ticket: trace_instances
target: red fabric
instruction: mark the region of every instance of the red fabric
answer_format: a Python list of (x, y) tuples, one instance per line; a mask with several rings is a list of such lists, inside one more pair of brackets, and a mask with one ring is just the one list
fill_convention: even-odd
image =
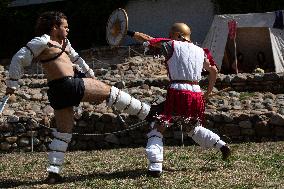
[[(184, 118), (189, 118), (193, 119), (198, 120), (200, 121), (202, 125), (204, 125), (204, 121), (205, 103), (204, 101), (202, 92), (194, 92), (187, 90), (178, 90), (170, 88), (168, 88), (167, 93), (166, 102), (165, 100), (164, 110), (159, 116), (162, 120), (163, 121), (172, 122), (174, 116), (178, 116)], [(149, 41), (150, 45), (150, 46), (154, 46), (156, 44), (160, 42), (166, 41), (170, 41), (172, 39), (164, 38), (155, 38)], [(214, 60), (210, 52), (206, 47), (204, 51), (207, 56), (209, 60), (211, 65), (216, 65)], [(172, 44), (174, 48), (174, 43), (172, 43)], [(168, 73), (169, 75), (169, 70)], [(170, 75), (169, 76), (171, 79)]]
[(230, 20), (228, 23), (229, 33), (229, 37), (230, 39), (234, 39), (236, 36), (237, 24), (236, 20)]
[(202, 125), (204, 122), (204, 117), (205, 105), (203, 97), (202, 92), (194, 92), (187, 90), (178, 90), (170, 88), (167, 91), (167, 95), (163, 113), (159, 115), (163, 121), (173, 122), (172, 121), (173, 116), (180, 116), (184, 118), (189, 118), (196, 119), (200, 120)]
[(208, 48), (203, 48), (204, 51), (206, 56), (207, 56), (207, 57), (209, 61), (211, 66), (216, 66), (217, 68), (215, 61), (216, 60), (214, 60), (212, 55)]
[(158, 43), (164, 41), (169, 41), (172, 39), (166, 38), (154, 38), (150, 40), (149, 41), (150, 45), (153, 46)]

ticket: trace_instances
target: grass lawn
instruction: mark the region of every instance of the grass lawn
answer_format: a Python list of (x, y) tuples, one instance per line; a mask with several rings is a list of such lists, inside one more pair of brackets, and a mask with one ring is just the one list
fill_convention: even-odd
[(284, 141), (277, 142), (230, 144), (233, 150), (233, 154), (230, 161), (225, 162), (221, 160), (221, 153), (214, 150), (204, 150), (197, 146), (176, 147), (166, 146), (164, 149), (164, 173), (160, 179), (154, 178), (150, 178), (146, 176), (147, 160), (144, 152), (144, 148), (132, 148), (116, 149), (96, 151), (85, 151), (67, 152), (65, 164), (62, 174), (65, 178), (63, 183), (50, 186), (44, 183), (44, 180), (47, 175), (46, 171), (47, 161), (47, 153), (14, 153), (0, 154), (0, 188), (208, 188), (212, 189), (219, 188), (244, 188), (284, 188)]

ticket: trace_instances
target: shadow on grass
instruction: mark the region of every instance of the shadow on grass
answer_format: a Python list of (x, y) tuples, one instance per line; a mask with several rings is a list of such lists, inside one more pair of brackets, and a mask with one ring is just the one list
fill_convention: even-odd
[(135, 169), (133, 170), (126, 170), (109, 173), (101, 172), (93, 172), (92, 174), (84, 175), (77, 175), (66, 177), (64, 178), (64, 182), (82, 181), (92, 179), (102, 179), (106, 180), (119, 179), (135, 179), (144, 175), (146, 175), (146, 170), (144, 169)]
[(12, 188), (20, 186), (31, 186), (36, 185), (45, 184), (45, 181), (44, 180), (28, 181), (24, 181), (13, 179), (7, 179), (3, 181), (0, 181), (0, 188)]
[(216, 167), (210, 166), (212, 167), (206, 166), (204, 166), (199, 169), (203, 172), (213, 172), (218, 170), (218, 168)]
[[(144, 169), (136, 169), (132, 170), (127, 170), (114, 172), (110, 173), (96, 172), (90, 174), (82, 175), (77, 175), (65, 176), (63, 177), (63, 181), (60, 183), (72, 183), (78, 181), (82, 181), (96, 179), (103, 179), (107, 180), (118, 179), (134, 179), (141, 176), (146, 175), (146, 170)], [(22, 186), (31, 186), (38, 185), (47, 184), (45, 180), (46, 179), (40, 180), (29, 181), (23, 180), (24, 181), (13, 179), (6, 179), (8, 180), (0, 181), (0, 188), (10, 188)]]
[[(193, 168), (189, 167), (177, 168), (179, 169), (166, 167), (162, 170), (165, 172), (173, 173), (176, 172), (190, 172), (188, 171), (192, 172), (197, 171)], [(205, 165), (201, 167), (197, 170), (199, 170), (203, 172), (213, 172), (218, 170), (218, 166), (212, 165), (206, 165), (205, 167)]]
[(163, 170), (165, 172), (184, 172), (191, 171), (194, 170), (190, 167), (175, 168), (168, 167), (164, 167)]

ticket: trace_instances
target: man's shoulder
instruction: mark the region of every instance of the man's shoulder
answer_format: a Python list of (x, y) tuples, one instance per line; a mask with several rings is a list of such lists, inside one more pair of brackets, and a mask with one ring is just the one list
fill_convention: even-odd
[(200, 47), (199, 46), (194, 44), (195, 43), (191, 43), (194, 48), (203, 53), (204, 53), (204, 49)]
[(48, 46), (48, 42), (50, 41), (50, 36), (45, 34), (46, 35), (38, 36), (34, 37), (33, 39), (26, 44), (26, 48), (28, 48), (32, 53), (35, 57), (39, 56), (39, 54), (45, 50)]
[(35, 45), (46, 45), (50, 40), (50, 36), (46, 34), (45, 34), (41, 36), (38, 36), (34, 37), (30, 42), (29, 40), (28, 44)]

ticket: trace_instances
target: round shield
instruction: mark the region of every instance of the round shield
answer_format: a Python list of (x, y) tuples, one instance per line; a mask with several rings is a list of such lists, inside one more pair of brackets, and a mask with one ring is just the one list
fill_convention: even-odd
[(125, 10), (121, 8), (120, 8), (113, 11), (108, 20), (108, 22), (106, 28), (106, 38), (108, 43), (112, 46), (118, 46), (122, 41), (127, 31), (128, 27), (128, 18), (127, 14)]

